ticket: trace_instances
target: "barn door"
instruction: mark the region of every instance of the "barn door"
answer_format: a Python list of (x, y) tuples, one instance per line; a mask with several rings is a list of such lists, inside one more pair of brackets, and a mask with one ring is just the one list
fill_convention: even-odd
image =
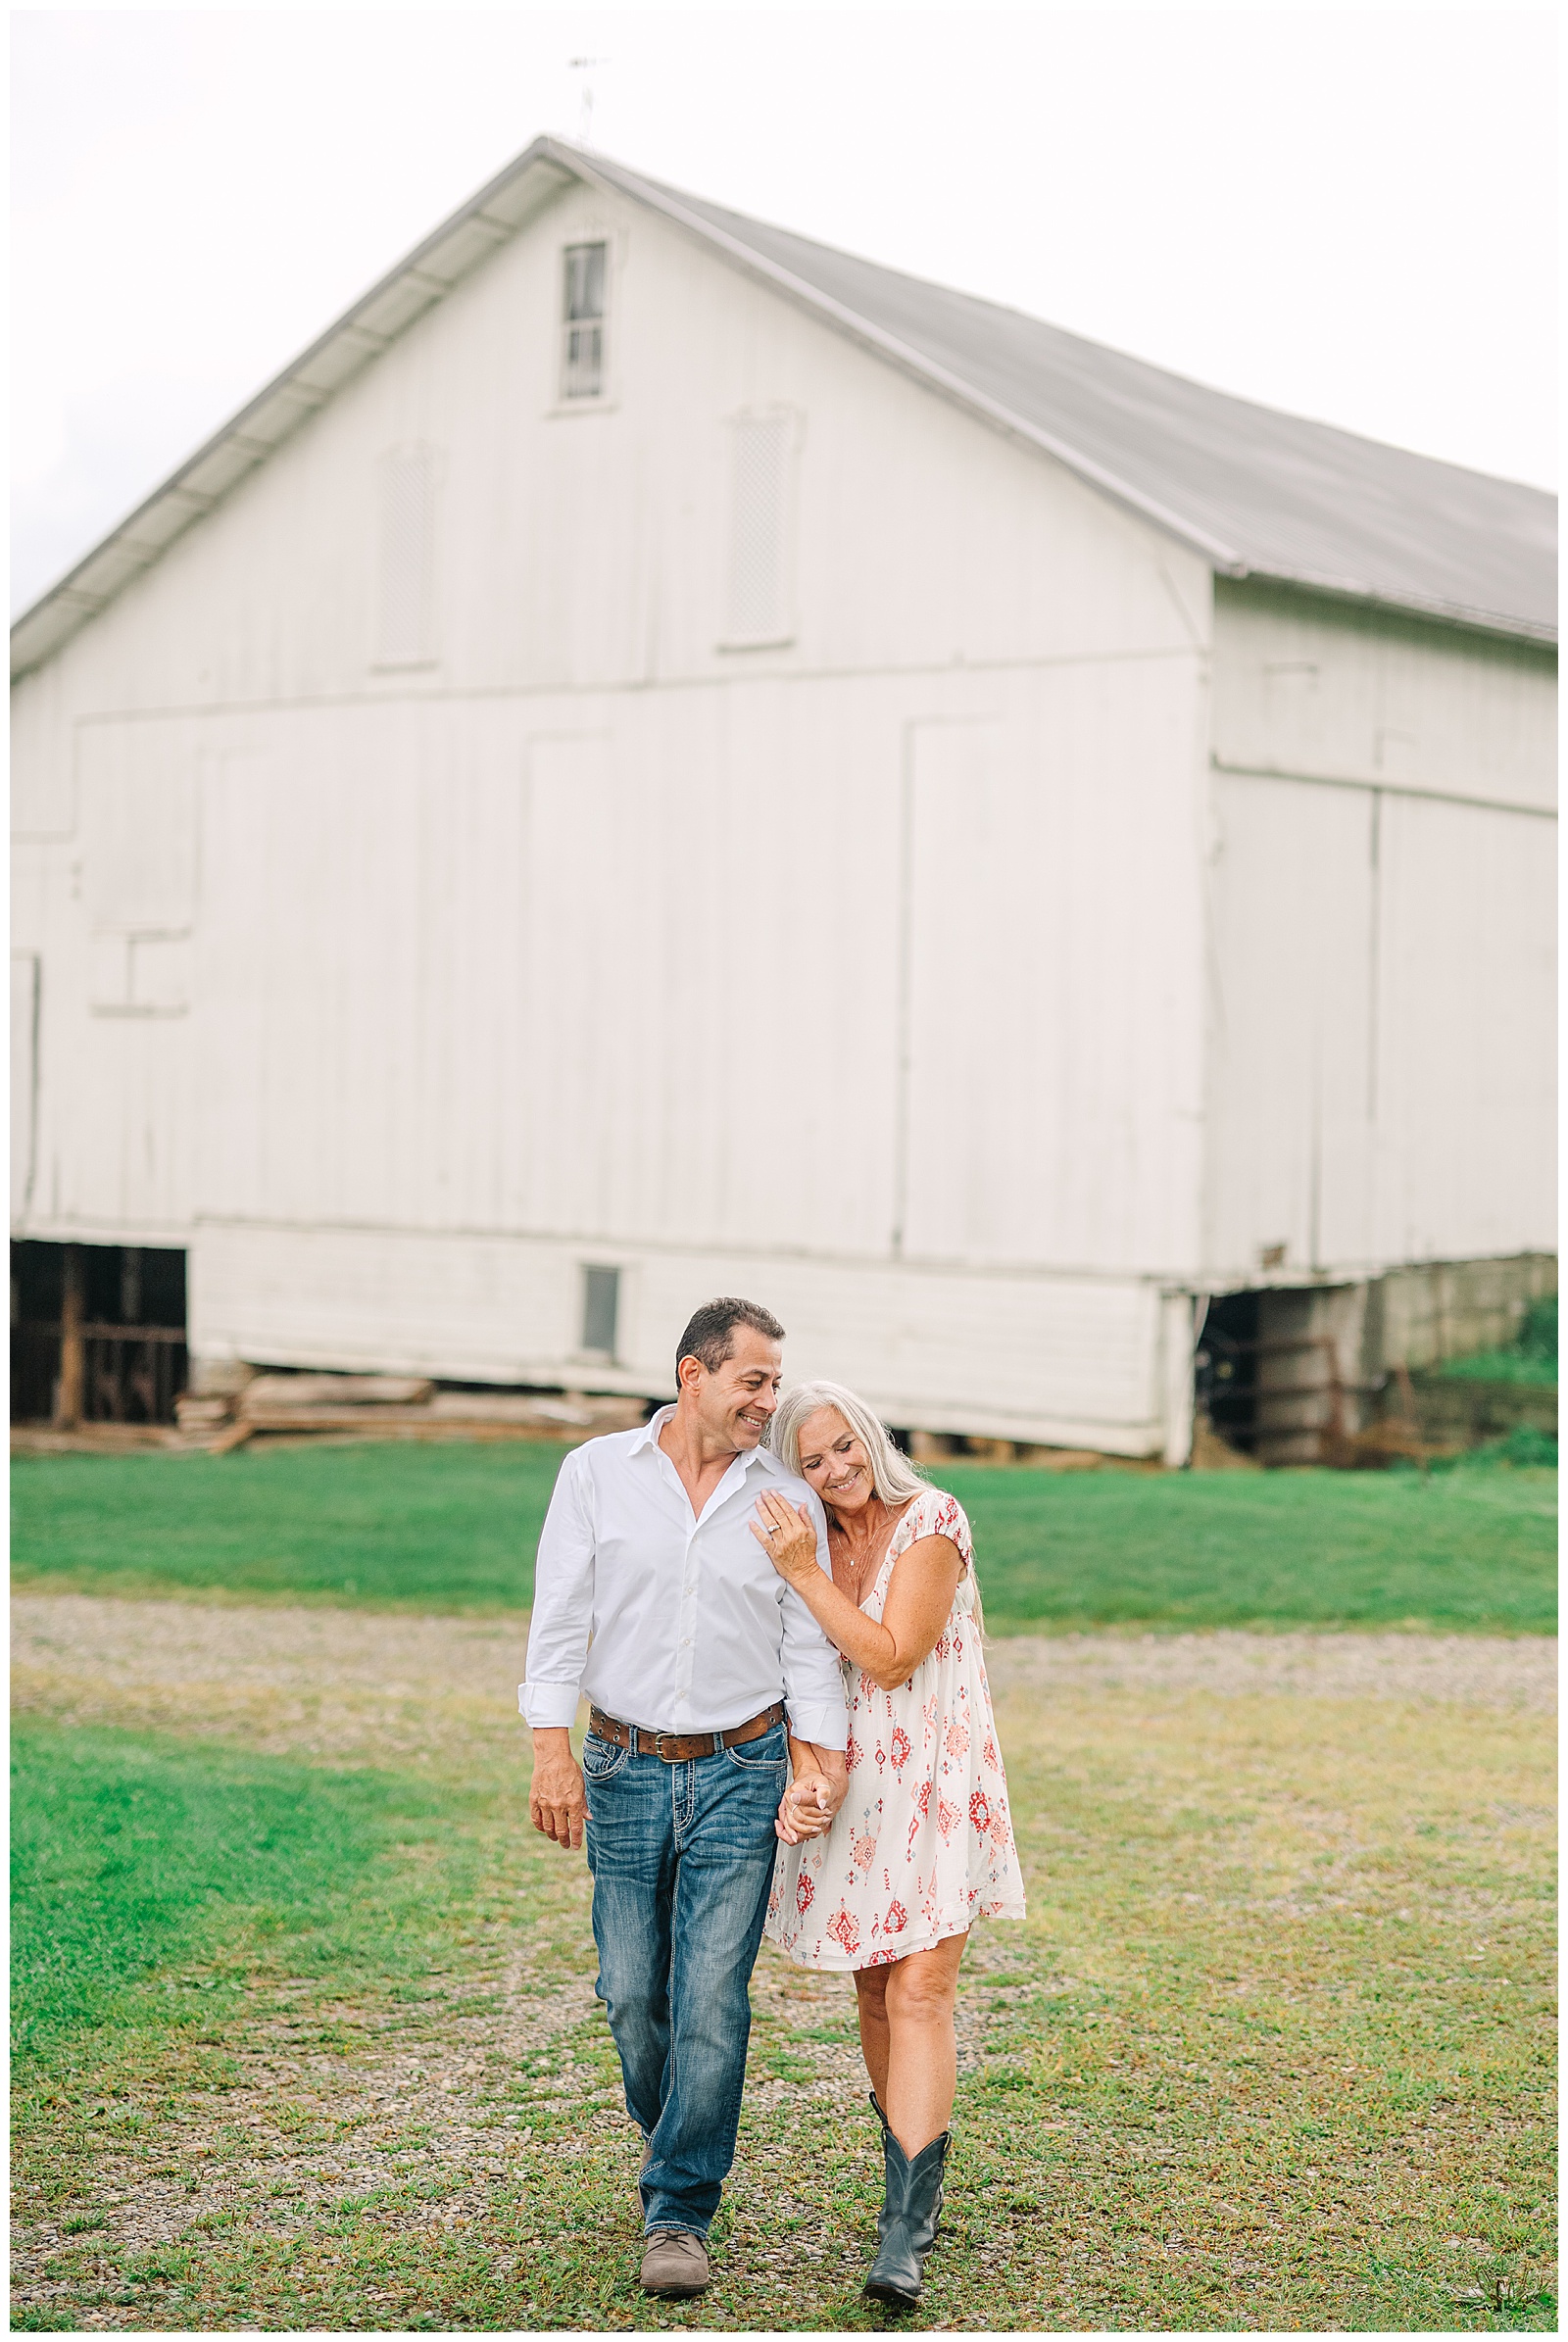
[(900, 995), (901, 1071), (895, 1245), (906, 1257), (970, 1261), (1006, 1251), (1017, 1207), (1010, 1175), (1016, 1150), (1009, 1125), (1007, 1083), (995, 1073), (1008, 1062), (1014, 1026), (1027, 1019), (1032, 931), (1028, 901), (1032, 855), (1017, 836), (1001, 756), (1001, 725), (984, 721), (916, 723), (908, 734), (905, 776), (903, 938)]
[(1362, 1264), (1370, 1257), (1375, 1083), (1372, 980), (1378, 942), (1376, 911), (1377, 802), (1371, 793), (1286, 780), (1221, 777), (1216, 782), (1217, 848), (1210, 872), (1213, 943), (1210, 1054), (1210, 1258), (1231, 1274), (1265, 1267), (1295, 1271)]

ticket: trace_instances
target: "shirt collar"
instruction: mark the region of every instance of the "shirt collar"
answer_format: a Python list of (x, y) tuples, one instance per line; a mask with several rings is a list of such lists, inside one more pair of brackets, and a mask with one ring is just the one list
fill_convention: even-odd
[[(675, 1405), (670, 1403), (657, 1409), (634, 1441), (631, 1453), (636, 1453), (657, 1444), (661, 1431), (676, 1412)], [(744, 1469), (750, 1470), (753, 1464), (760, 1460), (768, 1465), (776, 1465), (777, 1460), (769, 1449), (760, 1444), (749, 1451), (736, 1451), (736, 1460), (742, 1461)]]
[(674, 1404), (667, 1404), (656, 1410), (633, 1442), (632, 1453), (636, 1453), (656, 1443), (662, 1427), (675, 1413)]

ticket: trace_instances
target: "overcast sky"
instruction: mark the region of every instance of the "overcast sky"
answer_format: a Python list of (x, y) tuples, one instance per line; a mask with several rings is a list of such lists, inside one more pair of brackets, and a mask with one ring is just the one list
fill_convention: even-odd
[(30, 600), (375, 277), (541, 130), (579, 135), (583, 79), (593, 85), (592, 143), (630, 166), (811, 236), (990, 297), (1233, 392), (1489, 471), (1554, 486), (1554, 16), (1544, 10), (382, 10), (14, 11), (13, 609)]

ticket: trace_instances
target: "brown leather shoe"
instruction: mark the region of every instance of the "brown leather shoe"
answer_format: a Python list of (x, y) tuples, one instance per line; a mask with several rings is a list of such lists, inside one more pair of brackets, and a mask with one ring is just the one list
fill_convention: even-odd
[(641, 2284), (644, 2291), (662, 2299), (690, 2299), (704, 2293), (711, 2280), (707, 2246), (702, 2238), (688, 2231), (658, 2229), (649, 2232), (641, 2267)]

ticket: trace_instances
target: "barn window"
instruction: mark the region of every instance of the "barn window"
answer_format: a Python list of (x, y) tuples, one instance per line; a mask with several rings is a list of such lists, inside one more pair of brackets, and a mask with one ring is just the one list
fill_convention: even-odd
[(620, 1270), (612, 1267), (585, 1266), (583, 1273), (583, 1298), (581, 1350), (583, 1354), (611, 1359), (614, 1357), (616, 1345)]
[(564, 256), (564, 285), (562, 397), (567, 400), (600, 398), (604, 387), (607, 247), (603, 241), (567, 246)]
[(416, 444), (388, 451), (379, 465), (380, 521), (379, 585), (376, 663), (386, 668), (430, 663), (434, 659), (434, 512), (436, 474), (436, 450)]
[(789, 594), (790, 465), (794, 435), (792, 415), (779, 413), (736, 417), (731, 426), (732, 451), (730, 558), (726, 642), (737, 647), (780, 642), (790, 638)]

